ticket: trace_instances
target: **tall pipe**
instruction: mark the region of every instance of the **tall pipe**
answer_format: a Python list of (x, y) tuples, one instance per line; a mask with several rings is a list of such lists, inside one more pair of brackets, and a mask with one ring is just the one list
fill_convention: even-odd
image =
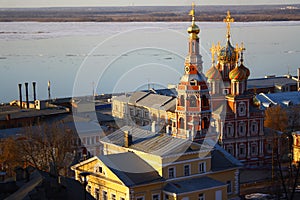
[(32, 82), (33, 88), (33, 96), (34, 104), (34, 108), (36, 108), (35, 102), (36, 100), (36, 82)]
[(50, 85), (50, 79), (48, 82), (48, 99), (50, 102), (51, 98)]
[(19, 88), (19, 95), (20, 105), (20, 109), (22, 109), (22, 84), (18, 84)]
[(25, 87), (26, 99), (27, 109), (29, 109), (29, 103), (28, 90), (28, 82), (25, 82)]

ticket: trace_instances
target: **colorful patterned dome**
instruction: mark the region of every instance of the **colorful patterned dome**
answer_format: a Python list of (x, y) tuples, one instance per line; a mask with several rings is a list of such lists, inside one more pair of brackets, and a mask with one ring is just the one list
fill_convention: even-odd
[(212, 65), (210, 69), (206, 72), (206, 75), (207, 79), (217, 80), (221, 80), (222, 78), (220, 73), (217, 68), (213, 65)]
[(238, 81), (242, 81), (248, 79), (248, 78), (250, 74), (250, 70), (243, 65), (243, 63), (241, 63), (241, 65), (236, 67), (232, 70), (231, 70), (229, 74), (229, 78), (232, 80)]
[(229, 40), (228, 39), (226, 46), (221, 48), (221, 49), (218, 56), (220, 61), (231, 62), (229, 61), (235, 62), (236, 60), (236, 56), (235, 49), (231, 44)]

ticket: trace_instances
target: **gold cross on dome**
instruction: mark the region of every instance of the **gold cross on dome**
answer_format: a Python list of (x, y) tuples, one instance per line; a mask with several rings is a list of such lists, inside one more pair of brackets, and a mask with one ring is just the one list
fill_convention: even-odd
[(218, 46), (214, 45), (214, 43), (213, 43), (211, 48), (210, 49), (212, 56), (212, 61), (213, 65), (215, 62), (215, 54), (217, 51), (217, 47)]
[(239, 57), (239, 53), (241, 53), (241, 62), (243, 62), (243, 51), (246, 50), (244, 46), (244, 44), (242, 41), (240, 48), (238, 44), (237, 43), (235, 48), (236, 58), (236, 62), (238, 62)]
[(189, 15), (193, 16), (192, 17), (192, 22), (194, 25), (195, 15), (195, 4), (196, 3), (192, 2), (192, 8), (189, 13)]
[(226, 17), (223, 21), (224, 22), (227, 24), (227, 37), (229, 40), (230, 36), (230, 23), (234, 22), (234, 18), (231, 17), (229, 9), (227, 12), (227, 16)]

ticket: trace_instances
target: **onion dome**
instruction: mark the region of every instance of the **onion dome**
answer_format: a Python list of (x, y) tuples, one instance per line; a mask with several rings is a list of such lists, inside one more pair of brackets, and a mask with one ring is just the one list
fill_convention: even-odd
[(217, 80), (221, 80), (222, 78), (220, 73), (217, 68), (213, 65), (212, 65), (210, 69), (206, 72), (206, 75), (207, 79)]
[(229, 40), (228, 39), (226, 46), (221, 48), (221, 49), (218, 56), (220, 61), (231, 62), (235, 62), (236, 60), (236, 56), (235, 49), (231, 44)]
[(188, 27), (187, 32), (190, 34), (196, 34), (196, 35), (200, 33), (200, 28), (194, 23), (193, 23)]
[(231, 70), (229, 74), (229, 78), (232, 80), (238, 81), (242, 81), (248, 79), (248, 78), (250, 74), (250, 70), (241, 63), (241, 65), (240, 66), (236, 66), (233, 70)]

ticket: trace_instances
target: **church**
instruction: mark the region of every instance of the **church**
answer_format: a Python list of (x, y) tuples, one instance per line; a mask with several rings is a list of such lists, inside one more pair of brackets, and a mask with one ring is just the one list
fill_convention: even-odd
[[(251, 71), (244, 64), (244, 54), (245, 48), (243, 43), (234, 45), (231, 44), (231, 35), (230, 31), (231, 23), (235, 21), (231, 16), (229, 10), (224, 21), (227, 26), (226, 42), (223, 47), (219, 42), (211, 47), (212, 65), (204, 75), (203, 70), (203, 63), (199, 48), (199, 37), (200, 29), (195, 22), (195, 12), (194, 7), (190, 13), (192, 17), (192, 22), (187, 31), (189, 36), (188, 41), (188, 53), (185, 59), (184, 66), (184, 73), (176, 87), (176, 92), (156, 91), (141, 91), (119, 96), (112, 98), (112, 113), (115, 118), (122, 121), (126, 125), (130, 125), (134, 124), (145, 129), (150, 129), (154, 132), (162, 132), (177, 138), (186, 139), (200, 143), (207, 139), (212, 139), (246, 166), (258, 166), (270, 164), (272, 154), (273, 138), (265, 136), (263, 124), (264, 120), (263, 111), (259, 110), (254, 104), (253, 100), (254, 94), (247, 90), (247, 81)], [(154, 100), (156, 101), (155, 107), (148, 103)]]

